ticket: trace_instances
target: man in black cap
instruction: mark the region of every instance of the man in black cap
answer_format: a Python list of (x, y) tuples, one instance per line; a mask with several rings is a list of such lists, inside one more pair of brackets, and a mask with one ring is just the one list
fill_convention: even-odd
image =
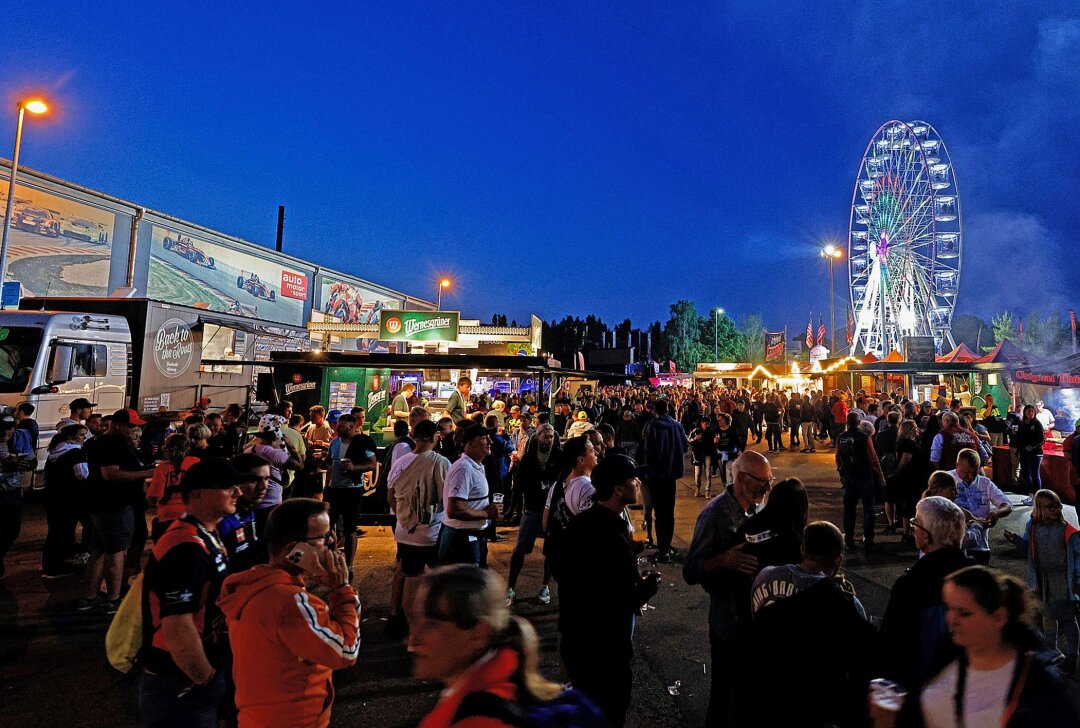
[[(114, 611), (119, 602), (125, 556), (135, 539), (140, 538), (145, 543), (147, 532), (144, 518), (141, 524), (137, 521), (133, 504), (145, 502), (143, 486), (145, 479), (153, 475), (154, 469), (145, 466), (130, 440), (131, 427), (146, 424), (133, 409), (122, 409), (113, 414), (108, 432), (87, 442), (84, 449), (88, 461), (89, 477), (87, 481), (88, 507), (93, 526), (92, 556), (88, 568), (87, 596), (78, 603), (81, 611), (103, 606), (109, 611)], [(105, 604), (98, 596), (103, 578), (106, 586)]]
[(93, 412), (97, 405), (84, 397), (80, 397), (73, 400), (69, 403), (69, 415), (58, 422), (55, 429), (59, 431), (65, 426), (73, 424), (82, 424)]
[(469, 426), (463, 433), (463, 454), (447, 471), (443, 496), (444, 518), (438, 544), (437, 558), (441, 564), (460, 563), (486, 564), (486, 543), (479, 535), (488, 525), (490, 519), (498, 518), (499, 506), (490, 502), (488, 484), (482, 462), (491, 451), (490, 435), (494, 432), (480, 424)]
[(227, 662), (227, 636), (217, 601), (228, 567), (226, 552), (214, 531), (221, 519), (235, 512), (241, 484), (252, 476), (240, 473), (225, 458), (206, 458), (188, 468), (179, 484), (187, 512), (171, 524), (153, 548), (145, 573), (142, 598), (144, 633), (142, 657), (145, 670), (140, 688), (139, 711), (147, 725), (217, 726), (218, 704), (225, 691), (225, 674), (218, 669)]
[(613, 726), (622, 726), (630, 702), (632, 682), (631, 662), (633, 654), (632, 639), (634, 620), (640, 609), (657, 591), (660, 578), (658, 573), (639, 574), (635, 552), (626, 522), (622, 517), (623, 508), (639, 501), (643, 468), (638, 468), (632, 459), (622, 454), (604, 457), (591, 473), (595, 490), (593, 506), (572, 519), (564, 537), (566, 558), (559, 581), (559, 608), (560, 654), (572, 685), (597, 703)]

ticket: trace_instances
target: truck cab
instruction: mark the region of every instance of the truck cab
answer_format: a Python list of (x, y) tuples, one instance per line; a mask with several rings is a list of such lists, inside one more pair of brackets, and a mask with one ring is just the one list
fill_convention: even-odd
[(76, 397), (85, 397), (98, 405), (99, 412), (111, 412), (126, 406), (131, 376), (131, 332), (127, 320), (123, 316), (96, 315), (47, 311), (0, 311), (0, 405), (14, 407), (21, 402), (29, 402), (36, 407), (35, 418), (40, 423), (41, 435), (38, 445), (39, 466), (44, 463), (45, 448), (55, 433), (55, 424), (69, 412), (68, 405)]

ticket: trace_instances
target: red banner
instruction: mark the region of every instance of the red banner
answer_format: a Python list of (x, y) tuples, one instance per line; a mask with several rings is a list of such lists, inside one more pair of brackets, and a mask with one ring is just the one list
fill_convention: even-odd
[(308, 279), (304, 274), (285, 270), (281, 270), (281, 292), (283, 297), (301, 300), (306, 300), (308, 297)]

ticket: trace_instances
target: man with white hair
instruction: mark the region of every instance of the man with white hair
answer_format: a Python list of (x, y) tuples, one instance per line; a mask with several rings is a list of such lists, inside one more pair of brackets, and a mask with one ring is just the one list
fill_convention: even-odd
[(916, 506), (916, 516), (912, 521), (916, 545), (924, 555), (895, 582), (882, 621), (879, 640), (880, 674), (909, 688), (917, 686), (930, 677), (931, 663), (938, 649), (952, 647), (945, 621), (945, 610), (940, 593), (945, 579), (949, 574), (976, 563), (963, 553), (961, 546), (965, 531), (966, 516), (957, 504), (940, 495), (921, 499)]

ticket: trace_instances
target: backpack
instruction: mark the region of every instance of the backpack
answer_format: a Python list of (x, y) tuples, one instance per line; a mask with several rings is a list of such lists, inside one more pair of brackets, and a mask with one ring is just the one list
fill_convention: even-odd
[(841, 474), (845, 476), (853, 474), (856, 462), (855, 453), (857, 440), (853, 432), (845, 431), (837, 437), (837, 455), (840, 465)]
[(569, 688), (552, 700), (542, 702), (520, 703), (505, 699), (488, 692), (471, 693), (463, 699), (453, 719), (452, 725), (471, 717), (490, 718), (517, 728), (609, 728), (610, 723), (599, 709), (583, 693)]
[(143, 575), (140, 571), (112, 619), (105, 638), (106, 655), (111, 666), (122, 673), (128, 673), (138, 664), (143, 640), (143, 623), (142, 600)]

